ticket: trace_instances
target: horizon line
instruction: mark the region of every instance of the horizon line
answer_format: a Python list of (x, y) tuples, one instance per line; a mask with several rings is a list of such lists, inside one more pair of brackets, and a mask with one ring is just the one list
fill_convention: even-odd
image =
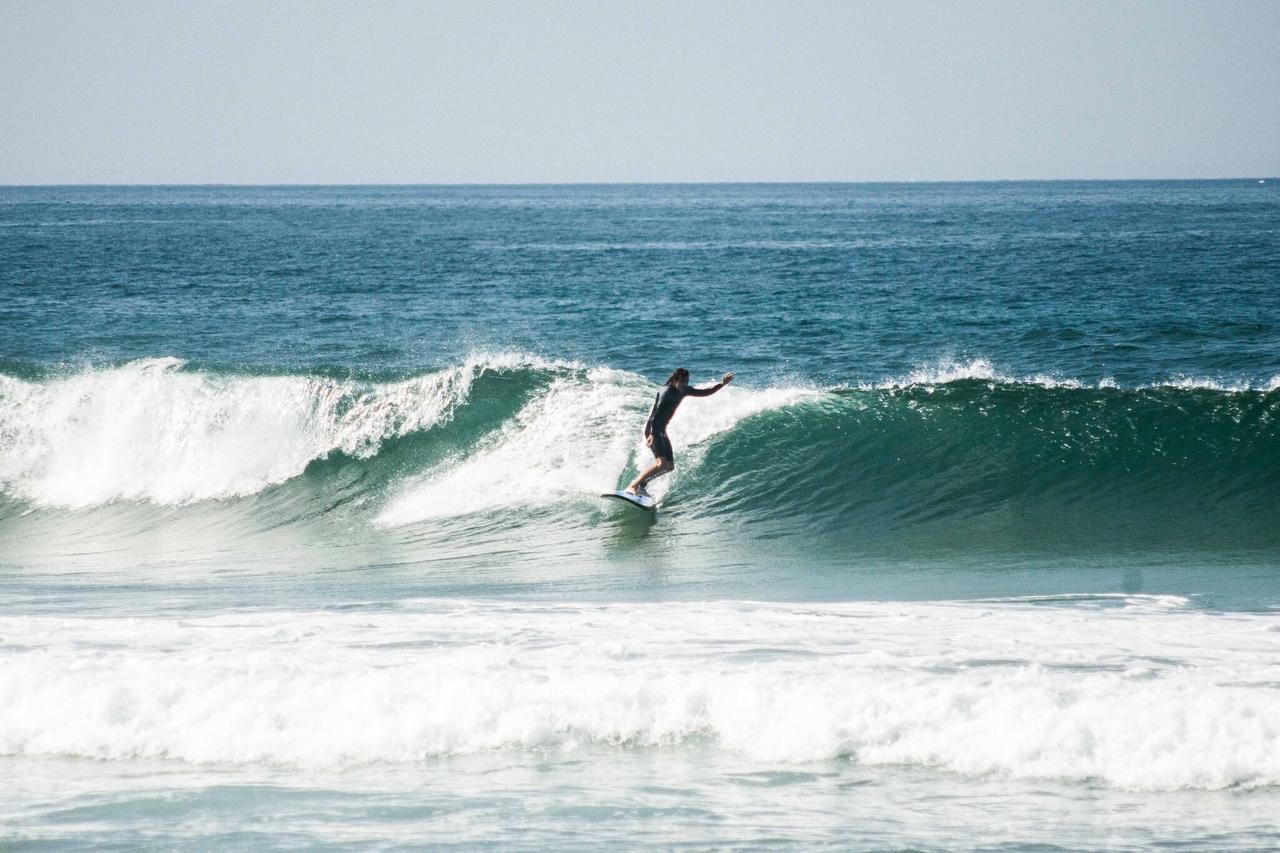
[(168, 188), (280, 188), (364, 187), (375, 188), (406, 187), (577, 187), (624, 186), (819, 186), (823, 185), (950, 184), (1085, 183), (1123, 183), (1256, 181), (1261, 182), (1280, 181), (1280, 175), (1250, 175), (1207, 177), (1038, 178), (824, 180), (786, 180), (594, 181), (523, 181), (501, 182), (468, 181), (352, 182), (243, 182), (229, 181), (151, 182), (74, 181), (45, 183), (0, 183), (0, 188), (122, 188), (135, 187)]

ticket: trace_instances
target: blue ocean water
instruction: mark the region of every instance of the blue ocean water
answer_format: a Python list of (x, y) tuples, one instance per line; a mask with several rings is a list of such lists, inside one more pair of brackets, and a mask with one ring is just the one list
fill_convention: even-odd
[[(1243, 846), (1280, 843), (1280, 181), (1266, 181), (827, 185), (0, 188), (0, 792), (0, 839), (10, 845), (310, 847), (436, 843), (523, 846), (838, 844), (865, 848)], [(656, 384), (678, 365), (704, 383), (731, 369), (738, 380), (714, 397), (686, 401), (671, 426), (678, 469), (658, 485), (656, 518), (599, 499), (649, 461), (639, 433)]]

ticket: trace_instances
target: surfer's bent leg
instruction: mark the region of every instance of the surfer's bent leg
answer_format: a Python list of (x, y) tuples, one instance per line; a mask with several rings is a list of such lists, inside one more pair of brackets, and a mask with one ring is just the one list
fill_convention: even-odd
[(662, 459), (656, 459), (654, 463), (643, 471), (627, 486), (626, 491), (634, 493), (641, 489), (650, 481), (669, 472), (675, 468), (672, 460)]
[(656, 458), (654, 463), (643, 471), (627, 486), (626, 491), (634, 493), (642, 489), (650, 480), (667, 473), (674, 469), (673, 455), (669, 439), (663, 434), (654, 434), (650, 443)]

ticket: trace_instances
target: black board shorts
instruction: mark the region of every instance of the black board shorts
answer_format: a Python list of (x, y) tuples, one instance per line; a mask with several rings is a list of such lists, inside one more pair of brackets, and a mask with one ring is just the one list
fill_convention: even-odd
[(664, 459), (674, 463), (672, 446), (668, 437), (663, 433), (652, 433), (652, 440), (651, 449), (656, 459)]

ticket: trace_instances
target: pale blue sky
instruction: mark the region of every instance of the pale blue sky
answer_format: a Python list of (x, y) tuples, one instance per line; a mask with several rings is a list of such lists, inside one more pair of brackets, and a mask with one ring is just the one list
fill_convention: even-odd
[(0, 183), (250, 183), (923, 180), (1274, 176), (1280, 174), (1280, 1), (1148, 2), (596, 2), (63, 2), (0, 1)]

